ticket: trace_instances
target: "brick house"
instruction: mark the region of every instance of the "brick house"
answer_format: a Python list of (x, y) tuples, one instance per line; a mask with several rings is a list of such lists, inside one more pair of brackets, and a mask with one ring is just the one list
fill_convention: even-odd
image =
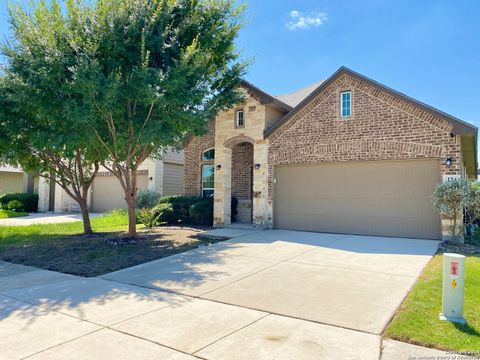
[(202, 137), (190, 137), (185, 144), (185, 193), (192, 195), (214, 196), (214, 226), (223, 226), (231, 223), (231, 197), (236, 197), (239, 203), (236, 221), (254, 224), (259, 227), (328, 232), (438, 239), (442, 238), (442, 222), (432, 205), (431, 198), (435, 185), (449, 177), (461, 177), (476, 178), (476, 144), (477, 128), (471, 125), (393, 90), (346, 68), (342, 67), (325, 81), (286, 95), (272, 96), (245, 81), (241, 82), (248, 95), (245, 102), (217, 115), (209, 124), (208, 133)]

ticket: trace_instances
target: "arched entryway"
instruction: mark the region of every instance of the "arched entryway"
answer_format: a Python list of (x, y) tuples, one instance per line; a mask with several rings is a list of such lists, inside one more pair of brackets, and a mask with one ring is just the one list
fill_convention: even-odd
[(252, 221), (253, 168), (253, 164), (254, 148), (252, 143), (248, 142), (242, 142), (231, 147), (232, 151), (231, 164), (231, 194), (238, 202), (236, 215), (232, 213), (232, 222), (247, 223), (251, 223)]

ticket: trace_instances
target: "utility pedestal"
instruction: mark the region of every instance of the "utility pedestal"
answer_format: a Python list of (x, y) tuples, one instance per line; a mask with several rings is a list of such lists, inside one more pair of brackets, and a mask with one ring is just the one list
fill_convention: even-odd
[(447, 253), (443, 253), (443, 281), (442, 304), (442, 312), (438, 319), (463, 324), (467, 323), (463, 316), (464, 304), (464, 282), (465, 256), (459, 254)]

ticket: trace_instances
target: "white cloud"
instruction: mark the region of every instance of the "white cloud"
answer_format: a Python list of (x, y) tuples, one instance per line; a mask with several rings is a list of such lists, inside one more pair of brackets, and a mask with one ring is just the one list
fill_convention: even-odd
[(297, 10), (292, 10), (289, 14), (290, 20), (286, 23), (288, 30), (308, 29), (313, 27), (317, 27), (323, 24), (328, 18), (327, 14), (323, 12), (311, 12), (305, 14)]

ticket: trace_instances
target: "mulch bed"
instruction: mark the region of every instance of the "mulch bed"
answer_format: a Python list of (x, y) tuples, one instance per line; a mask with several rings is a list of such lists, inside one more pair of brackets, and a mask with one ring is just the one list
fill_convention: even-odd
[(439, 247), (439, 251), (444, 252), (448, 252), (465, 254), (470, 255), (480, 255), (480, 246), (472, 244), (461, 244), (455, 243), (448, 241), (442, 241)]
[(124, 232), (95, 233), (91, 235), (49, 235), (28, 243), (17, 244), (3, 249), (0, 253), (0, 259), (14, 263), (27, 265), (49, 270), (89, 277), (100, 275), (196, 248), (213, 242), (205, 239), (198, 238), (199, 233), (209, 228), (202, 227), (175, 226), (173, 227), (159, 227), (151, 229), (143, 229), (138, 231), (138, 237), (134, 239), (128, 238)]

